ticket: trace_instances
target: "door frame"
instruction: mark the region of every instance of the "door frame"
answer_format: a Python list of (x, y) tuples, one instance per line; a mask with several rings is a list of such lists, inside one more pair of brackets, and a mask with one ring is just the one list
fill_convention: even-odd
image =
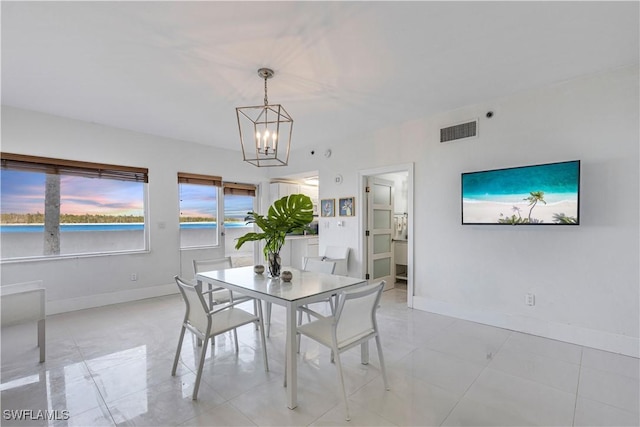
[[(391, 173), (407, 172), (407, 184), (408, 236), (408, 244), (407, 287), (407, 303), (408, 307), (413, 308), (414, 302), (414, 267), (413, 265), (414, 253), (414, 168), (414, 163), (401, 164), (369, 169), (358, 170), (359, 200), (364, 201), (366, 197), (366, 191), (367, 177), (372, 176)], [(366, 273), (366, 240), (365, 233), (367, 228), (366, 215), (358, 215), (358, 228), (359, 232), (358, 245), (359, 254), (363, 254), (360, 270), (360, 276), (364, 278)]]

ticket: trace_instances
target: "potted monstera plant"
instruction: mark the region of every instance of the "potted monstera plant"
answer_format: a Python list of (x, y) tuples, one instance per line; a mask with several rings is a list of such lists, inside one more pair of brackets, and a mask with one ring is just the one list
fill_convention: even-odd
[(287, 235), (293, 233), (301, 234), (305, 231), (311, 231), (309, 225), (313, 220), (313, 205), (311, 200), (308, 196), (301, 194), (292, 194), (275, 201), (268, 209), (268, 213), (264, 216), (252, 211), (248, 215), (245, 219), (249, 223), (255, 223), (261, 232), (250, 232), (238, 238), (235, 248), (239, 249), (243, 244), (249, 241), (265, 241), (264, 254), (268, 264), (269, 273), (271, 277), (279, 277), (281, 268), (280, 252)]

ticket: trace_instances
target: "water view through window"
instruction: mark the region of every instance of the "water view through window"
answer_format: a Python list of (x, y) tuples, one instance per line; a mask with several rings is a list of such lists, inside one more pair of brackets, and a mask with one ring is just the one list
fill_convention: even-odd
[[(190, 184), (181, 183), (180, 188), (180, 248), (206, 247), (218, 245), (217, 214), (218, 208), (220, 187), (210, 185)], [(254, 209), (254, 196), (226, 194), (224, 198), (224, 204), (225, 252), (229, 255), (243, 255), (252, 254), (252, 245), (246, 245), (241, 250), (242, 254), (234, 249), (236, 239), (253, 228), (246, 224), (245, 218), (248, 212)]]
[(218, 199), (219, 187), (212, 185), (191, 184), (179, 183), (180, 207), (180, 248), (214, 246), (218, 245), (217, 221)]
[[(145, 183), (112, 179), (89, 178), (83, 176), (59, 175), (8, 169), (2, 169), (0, 173), (1, 188), (0, 199), (0, 236), (2, 247), (2, 259), (140, 250), (145, 249), (144, 215)], [(54, 241), (50, 235), (58, 233)]]

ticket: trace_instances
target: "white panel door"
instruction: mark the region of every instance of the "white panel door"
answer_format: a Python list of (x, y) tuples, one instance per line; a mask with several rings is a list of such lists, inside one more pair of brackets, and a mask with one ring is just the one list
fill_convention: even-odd
[(393, 232), (393, 216), (394, 202), (393, 198), (394, 186), (393, 182), (374, 177), (368, 177), (367, 182), (367, 239), (367, 272), (370, 283), (386, 280), (385, 290), (394, 288), (392, 242)]

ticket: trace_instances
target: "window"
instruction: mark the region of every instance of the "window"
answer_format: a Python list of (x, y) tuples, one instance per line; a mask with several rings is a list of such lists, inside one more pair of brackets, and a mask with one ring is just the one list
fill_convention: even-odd
[(185, 248), (217, 246), (219, 231), (217, 227), (219, 190), (222, 184), (222, 178), (214, 176), (200, 175), (179, 172), (178, 177), (180, 204), (180, 247)]
[(145, 197), (148, 174), (148, 169), (4, 153), (0, 153), (1, 161), (0, 232), (2, 260), (35, 257), (53, 257), (57, 256), (145, 250), (147, 241), (145, 230)]
[(245, 219), (248, 212), (255, 210), (254, 204), (255, 200), (256, 189), (255, 185), (232, 183), (225, 182), (223, 186), (224, 190), (224, 216), (225, 238), (225, 255), (233, 257), (235, 266), (246, 265), (253, 265), (254, 257), (254, 245), (250, 243), (246, 243), (238, 250), (235, 249), (236, 239), (253, 230), (253, 224), (247, 225)]

